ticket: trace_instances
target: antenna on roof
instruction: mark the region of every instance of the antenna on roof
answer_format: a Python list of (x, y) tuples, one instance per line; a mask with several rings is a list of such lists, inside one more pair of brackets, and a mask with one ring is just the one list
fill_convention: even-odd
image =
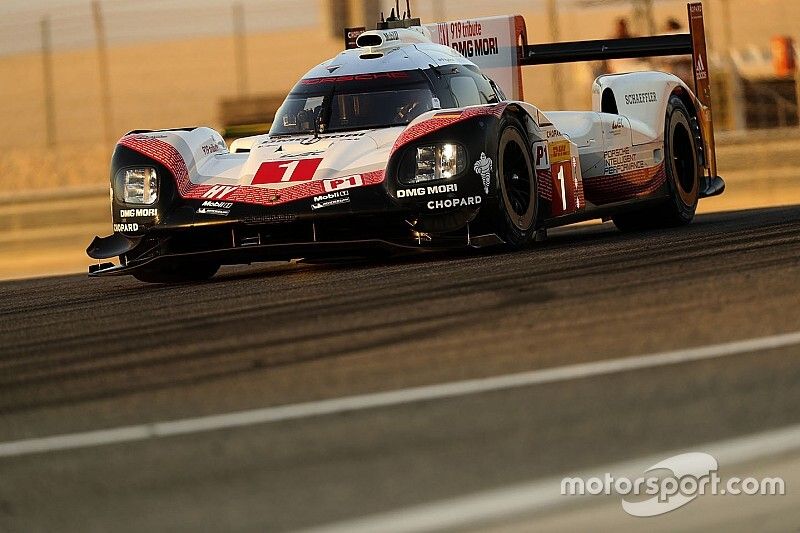
[(402, 14), (402, 19), (400, 18), (401, 14), (400, 9), (400, 0), (395, 0), (395, 6), (391, 10), (389, 17), (385, 18), (383, 12), (381, 12), (381, 19), (376, 30), (388, 30), (404, 28), (409, 28), (422, 25), (419, 18), (412, 18), (410, 6), (410, 0), (406, 0), (407, 11)]

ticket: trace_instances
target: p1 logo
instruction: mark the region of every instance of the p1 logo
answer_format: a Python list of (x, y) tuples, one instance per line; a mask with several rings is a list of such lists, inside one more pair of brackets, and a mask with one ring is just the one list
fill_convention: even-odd
[(548, 146), (548, 141), (535, 142), (533, 146), (533, 151), (535, 166), (535, 170), (549, 170), (551, 165), (550, 164)]
[(362, 186), (363, 182), (361, 175), (350, 176), (330, 179), (323, 182), (324, 188), (326, 192), (333, 192), (339, 190)]

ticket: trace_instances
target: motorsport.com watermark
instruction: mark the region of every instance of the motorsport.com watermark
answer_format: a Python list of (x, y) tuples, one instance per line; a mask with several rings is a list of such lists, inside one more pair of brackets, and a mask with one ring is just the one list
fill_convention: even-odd
[(786, 482), (780, 477), (766, 477), (761, 479), (732, 477), (724, 480), (717, 473), (719, 466), (717, 460), (711, 455), (704, 453), (687, 453), (668, 458), (648, 468), (645, 474), (657, 471), (670, 471), (664, 475), (646, 475), (632, 479), (627, 477), (615, 477), (608, 472), (601, 477), (566, 477), (561, 480), (561, 494), (568, 496), (597, 495), (618, 495), (622, 497), (622, 507), (628, 514), (638, 517), (649, 517), (661, 515), (682, 507), (702, 495), (786, 495)]

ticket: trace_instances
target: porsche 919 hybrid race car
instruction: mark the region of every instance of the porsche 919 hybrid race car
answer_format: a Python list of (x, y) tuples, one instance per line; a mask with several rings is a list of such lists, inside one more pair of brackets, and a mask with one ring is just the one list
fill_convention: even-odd
[[(221, 265), (281, 260), (367, 256), (375, 252), (490, 247), (520, 248), (545, 237), (547, 228), (598, 218), (611, 219), (623, 231), (688, 224), (693, 219), (698, 199), (723, 193), (725, 183), (716, 175), (702, 4), (689, 4), (690, 34), (616, 40), (529, 45), (522, 16), (497, 17), (424, 25), (418, 19), (389, 17), (375, 30), (347, 29), (348, 50), (310, 70), (293, 88), (278, 111), (269, 134), (239, 139), (229, 147), (218, 133), (208, 128), (129, 132), (119, 142), (111, 159), (112, 236), (93, 240), (86, 253), (99, 262), (90, 268), (90, 276), (132, 275), (145, 282), (183, 282), (211, 278)], [(522, 99), (521, 68), (528, 65), (683, 54), (692, 56), (697, 95), (677, 76), (656, 71), (601, 76), (592, 85), (593, 111), (544, 112)], [(116, 257), (120, 263), (100, 262)]]

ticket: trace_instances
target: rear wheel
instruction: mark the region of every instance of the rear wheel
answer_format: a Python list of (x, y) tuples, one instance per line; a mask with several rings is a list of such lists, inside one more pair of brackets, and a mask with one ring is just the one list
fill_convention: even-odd
[(204, 261), (177, 260), (167, 263), (161, 263), (158, 267), (154, 267), (136, 271), (132, 274), (137, 280), (148, 283), (169, 284), (188, 283), (204, 281), (210, 279), (216, 274), (220, 267), (219, 263)]
[(702, 172), (689, 112), (682, 100), (674, 94), (670, 99), (667, 110), (665, 133), (665, 162), (669, 199), (663, 204), (651, 209), (620, 214), (612, 218), (615, 224), (621, 231), (634, 231), (646, 229), (683, 226), (691, 223), (695, 215), (699, 197), (699, 191)]
[(498, 187), (497, 192), (497, 205), (494, 217), (495, 232), (513, 249), (523, 248), (534, 239), (538, 212), (537, 189), (531, 159), (531, 154), (521, 124), (515, 119), (506, 116), (501, 123), (500, 128), (501, 133), (498, 145), (497, 164)]

